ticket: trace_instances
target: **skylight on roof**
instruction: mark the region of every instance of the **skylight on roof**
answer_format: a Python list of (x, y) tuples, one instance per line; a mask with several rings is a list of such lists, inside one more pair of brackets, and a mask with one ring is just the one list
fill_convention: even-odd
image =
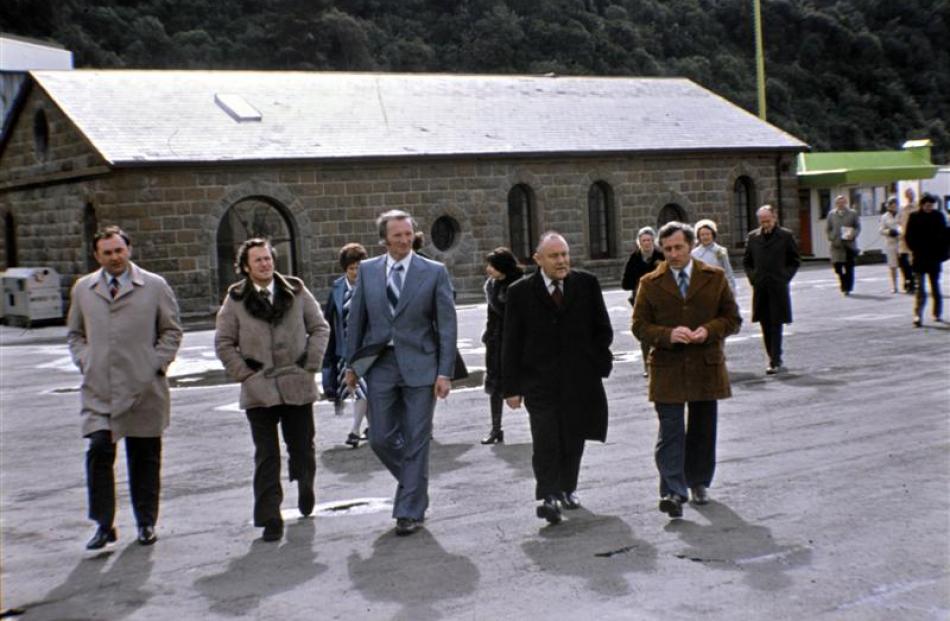
[(236, 94), (225, 94), (215, 93), (215, 103), (237, 122), (241, 122), (262, 121), (262, 115), (258, 110), (245, 100), (243, 96)]

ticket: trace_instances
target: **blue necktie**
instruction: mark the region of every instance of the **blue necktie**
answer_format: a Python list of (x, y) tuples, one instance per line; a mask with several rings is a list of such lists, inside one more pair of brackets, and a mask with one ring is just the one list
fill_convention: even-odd
[(679, 289), (683, 298), (684, 298), (685, 300), (689, 284), (689, 279), (688, 275), (685, 270), (680, 270), (678, 282)]
[(402, 278), (403, 264), (397, 264), (392, 268), (387, 286), (386, 294), (388, 299), (391, 311), (394, 315), (399, 300), (402, 284)]

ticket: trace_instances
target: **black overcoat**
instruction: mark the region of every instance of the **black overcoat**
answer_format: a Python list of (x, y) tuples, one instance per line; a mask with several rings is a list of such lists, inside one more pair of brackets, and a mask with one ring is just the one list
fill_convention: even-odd
[(573, 437), (602, 441), (606, 439), (608, 408), (602, 379), (608, 377), (612, 367), (612, 354), (610, 349), (613, 333), (598, 280), (593, 274), (579, 270), (571, 270), (564, 282), (564, 300), (558, 309), (546, 288), (540, 269), (534, 275), (515, 282), (508, 289), (502, 352), (502, 380), (504, 397), (523, 396), (529, 408), (532, 402), (551, 404), (563, 423), (563, 429)]
[(792, 323), (792, 311), (789, 284), (799, 268), (801, 261), (797, 245), (793, 235), (788, 229), (776, 226), (770, 235), (764, 235), (760, 227), (751, 231), (747, 238), (743, 262), (746, 275), (753, 288), (752, 307), (752, 321), (764, 323)]

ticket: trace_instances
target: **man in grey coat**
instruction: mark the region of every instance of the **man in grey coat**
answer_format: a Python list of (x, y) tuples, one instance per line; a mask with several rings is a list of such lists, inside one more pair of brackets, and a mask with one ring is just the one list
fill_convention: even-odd
[(163, 278), (131, 263), (132, 248), (129, 236), (117, 226), (109, 226), (96, 233), (93, 240), (94, 256), (102, 268), (79, 279), (73, 287), (67, 321), (67, 341), (72, 359), (82, 373), (81, 396), (82, 434), (90, 440), (86, 457), (89, 516), (99, 526), (85, 547), (96, 550), (116, 541), (114, 464), (117, 440), (125, 438), (131, 502), (138, 527), (138, 543), (151, 546), (157, 539), (155, 529), (159, 505), (162, 434), (169, 422), (170, 399), (166, 370), (175, 357), (182, 338), (175, 295)]
[(849, 296), (853, 290), (855, 275), (855, 261), (858, 251), (856, 241), (861, 229), (860, 219), (857, 213), (849, 207), (847, 197), (840, 195), (835, 198), (835, 209), (831, 210), (827, 216), (826, 231), (831, 251), (831, 260), (838, 278), (842, 295)]
[(452, 288), (447, 270), (443, 264), (422, 257), (412, 251), (415, 223), (407, 212), (392, 210), (381, 215), (377, 221), (380, 242), (388, 249), (385, 255), (361, 262), (348, 317), (347, 333), (349, 358), (348, 383), (355, 388), (357, 376), (352, 367), (362, 366), (359, 360), (369, 348), (377, 356), (365, 376), (368, 388), (369, 441), (372, 449), (398, 482), (393, 511), (398, 536), (410, 535), (421, 527), (428, 504), (428, 462), (435, 399), (448, 397), (456, 358), (456, 317)]
[(314, 439), (313, 404), (318, 398), (315, 375), (321, 368), (330, 332), (319, 305), (301, 280), (274, 271), (276, 253), (268, 241), (259, 237), (243, 242), (234, 267), (245, 278), (230, 287), (216, 318), (215, 351), (230, 377), (241, 383), (240, 407), (246, 410), (255, 449), (254, 496), (254, 524), (263, 528), (262, 540), (279, 541), (283, 535), (283, 521), (280, 510), (283, 494), (280, 482), (279, 424), (289, 454), (288, 467), (290, 480), (298, 483), (298, 509), (303, 516), (309, 516), (315, 504), (314, 483), (316, 465)]

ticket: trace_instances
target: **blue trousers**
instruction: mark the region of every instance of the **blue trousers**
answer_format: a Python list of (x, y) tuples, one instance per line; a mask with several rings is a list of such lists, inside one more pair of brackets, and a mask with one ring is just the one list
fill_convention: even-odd
[(684, 414), (687, 404), (681, 403), (654, 403), (659, 419), (659, 430), (655, 451), (655, 460), (660, 476), (660, 496), (675, 494), (688, 499), (688, 488), (698, 485), (710, 486), (715, 468), (715, 454), (717, 415), (717, 401), (693, 401), (688, 403), (688, 428), (684, 423)]
[(406, 385), (393, 352), (387, 349), (376, 361), (367, 374), (368, 395), (369, 443), (377, 456), (397, 481), (393, 512), (393, 518), (423, 519), (428, 505), (428, 486), (429, 454), (435, 398), (432, 385), (412, 387)]

